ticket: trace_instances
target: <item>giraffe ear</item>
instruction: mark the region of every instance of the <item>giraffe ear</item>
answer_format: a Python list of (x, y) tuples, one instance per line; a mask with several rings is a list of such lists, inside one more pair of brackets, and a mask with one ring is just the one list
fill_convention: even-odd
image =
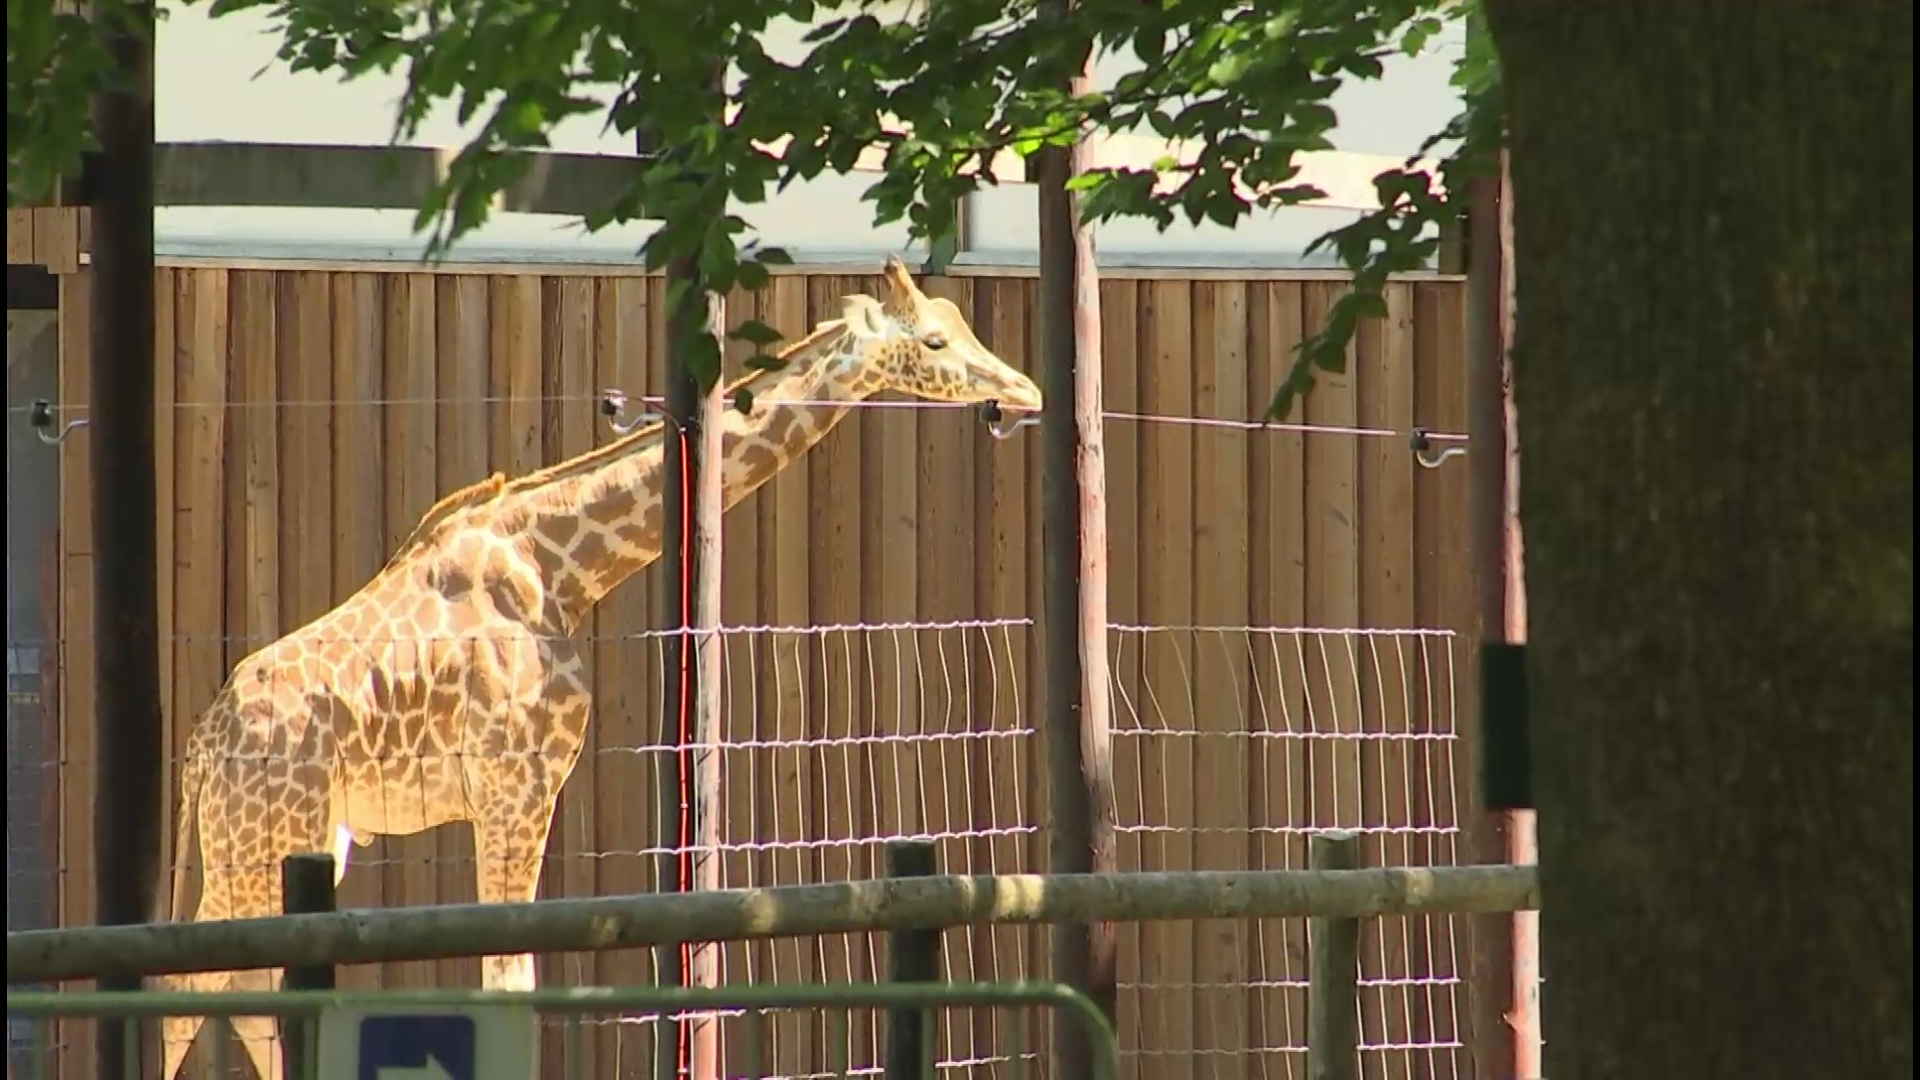
[(881, 316), (880, 304), (872, 298), (864, 295), (852, 295), (844, 299), (843, 318), (850, 329), (857, 333), (875, 337), (885, 337), (885, 323)]

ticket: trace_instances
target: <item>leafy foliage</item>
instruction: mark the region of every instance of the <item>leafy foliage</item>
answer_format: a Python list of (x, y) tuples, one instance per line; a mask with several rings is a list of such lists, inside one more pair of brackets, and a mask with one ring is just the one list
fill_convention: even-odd
[[(1101, 169), (1076, 179), (1089, 220), (1144, 215), (1164, 229), (1180, 219), (1231, 226), (1253, 211), (1308, 202), (1325, 194), (1298, 180), (1297, 153), (1332, 148), (1332, 95), (1346, 80), (1378, 78), (1387, 55), (1425, 49), (1454, 0), (1285, 0), (1254, 6), (1238, 0), (1083, 0), (1066, 10), (1025, 0), (935, 0), (905, 20), (870, 0), (392, 0), (212, 0), (215, 13), (262, 8), (279, 24), (280, 58), (295, 70), (332, 71), (347, 77), (402, 69), (408, 79), (392, 135), (410, 139), (435, 103), (452, 101), (462, 122), (482, 118), (480, 133), (461, 150), (416, 218), (434, 256), (486, 219), (493, 194), (524, 171), (558, 120), (599, 114), (619, 133), (649, 132), (651, 145), (672, 149), (637, 164), (630, 188), (586, 221), (589, 227), (647, 216), (663, 223), (642, 249), (648, 267), (694, 259), (710, 289), (757, 288), (785, 253), (744, 242), (752, 227), (728, 203), (755, 204), (789, 183), (851, 170), (863, 154), (880, 154), (885, 170), (867, 191), (877, 224), (906, 219), (914, 235), (933, 239), (950, 231), (959, 198), (994, 179), (993, 159), (1069, 143), (1085, 130), (1145, 130), (1195, 151), (1145, 169)], [(1427, 145), (1460, 144), (1433, 177), (1416, 159), (1375, 179), (1382, 208), (1321, 238), (1355, 274), (1354, 289), (1334, 306), (1328, 329), (1307, 342), (1268, 411), (1279, 416), (1313, 384), (1313, 369), (1340, 370), (1357, 320), (1382, 311), (1386, 276), (1421, 265), (1437, 248), (1437, 225), (1460, 212), (1450, 193), (1498, 141), (1498, 84), (1490, 52), (1476, 36), (1455, 72), (1469, 109)], [(9, 119), (10, 199), (18, 146), (31, 145), (23, 176), (68, 170), (76, 157), (55, 132), (85, 131), (72, 103), (101, 73), (92, 46), (71, 34), (49, 40), (43, 15), (20, 66), (40, 72)], [(1072, 96), (1066, 88), (1091, 54), (1132, 53), (1141, 64), (1109, 90)], [(770, 55), (762, 34), (779, 19), (812, 26), (799, 58)], [(718, 378), (718, 352), (711, 341), (687, 344), (703, 384)], [(53, 0), (9, 0), (10, 84), (17, 85), (13, 12)], [(764, 350), (774, 342), (763, 327), (735, 332)]]
[[(97, 148), (90, 122), (91, 97), (98, 89), (111, 85), (117, 73), (105, 41), (94, 24), (72, 5), (46, 0), (8, 0), (6, 32), (8, 56), (8, 207), (49, 201), (60, 179), (79, 176), (83, 154)], [(127, 30), (144, 33), (144, 26), (119, 3), (103, 0), (96, 6), (100, 16)]]

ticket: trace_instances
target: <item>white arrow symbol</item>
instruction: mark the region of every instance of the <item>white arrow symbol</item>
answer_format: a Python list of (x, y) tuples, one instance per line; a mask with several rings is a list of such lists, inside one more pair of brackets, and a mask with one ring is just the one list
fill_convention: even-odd
[(423, 1065), (415, 1067), (382, 1066), (377, 1069), (377, 1080), (452, 1080), (451, 1076), (433, 1056), (428, 1054)]

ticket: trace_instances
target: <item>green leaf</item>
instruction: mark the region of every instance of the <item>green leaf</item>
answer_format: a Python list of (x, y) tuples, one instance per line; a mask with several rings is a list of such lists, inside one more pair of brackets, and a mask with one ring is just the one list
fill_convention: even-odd
[(718, 382), (721, 370), (721, 355), (719, 343), (711, 335), (697, 329), (679, 343), (684, 350), (685, 368), (702, 393), (710, 392)]
[(748, 320), (731, 329), (728, 334), (731, 339), (745, 341), (763, 348), (783, 340), (783, 336), (779, 331), (759, 320)]
[(750, 291), (757, 291), (765, 287), (769, 279), (769, 273), (760, 262), (740, 262), (736, 268), (737, 281), (742, 287)]
[(744, 359), (744, 366), (750, 370), (774, 372), (783, 370), (788, 366), (786, 361), (763, 353), (756, 353)]
[(750, 415), (753, 410), (755, 397), (751, 389), (745, 386), (741, 386), (735, 389), (733, 405), (740, 413)]

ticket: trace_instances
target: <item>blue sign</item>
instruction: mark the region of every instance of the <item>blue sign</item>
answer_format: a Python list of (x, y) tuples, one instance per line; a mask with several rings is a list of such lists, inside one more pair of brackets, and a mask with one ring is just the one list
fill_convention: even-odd
[(478, 1027), (473, 1016), (458, 1014), (373, 1014), (360, 1018), (357, 1080), (478, 1080)]

